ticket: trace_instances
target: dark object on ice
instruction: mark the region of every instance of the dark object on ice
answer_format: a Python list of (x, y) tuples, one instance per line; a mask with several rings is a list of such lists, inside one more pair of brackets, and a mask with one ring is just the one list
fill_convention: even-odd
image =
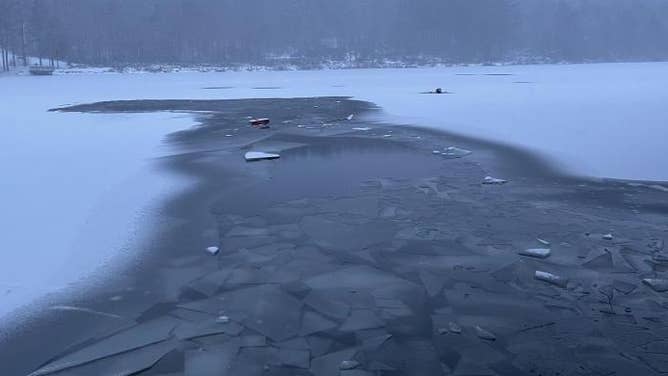
[(252, 119), (249, 121), (252, 127), (263, 129), (268, 128), (269, 128), (270, 119), (266, 118), (259, 118), (257, 119)]
[(52, 75), (55, 70), (55, 68), (50, 66), (44, 66), (34, 65), (29, 68), (29, 71), (31, 75), (42, 76)]
[(422, 92), (422, 94), (453, 94), (439, 87), (432, 91)]

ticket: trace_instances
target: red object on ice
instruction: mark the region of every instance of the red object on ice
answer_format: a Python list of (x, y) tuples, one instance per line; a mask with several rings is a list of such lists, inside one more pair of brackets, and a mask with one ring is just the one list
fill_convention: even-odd
[(249, 121), (251, 125), (252, 126), (258, 128), (269, 128), (270, 119), (266, 118), (260, 118), (258, 119), (252, 119)]

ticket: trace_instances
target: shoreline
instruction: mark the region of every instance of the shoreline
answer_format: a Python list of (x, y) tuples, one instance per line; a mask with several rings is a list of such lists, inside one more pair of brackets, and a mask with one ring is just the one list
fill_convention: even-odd
[[(393, 127), (361, 120), (346, 121), (345, 116), (375, 110), (372, 104), (336, 97), (325, 98), (264, 99), (213, 101), (145, 101), (105, 102), (121, 106), (122, 112), (135, 105), (151, 111), (157, 107), (189, 107), (192, 112), (215, 105), (233, 110), (203, 116), (199, 119), (206, 126), (171, 134), (168, 142), (182, 144), (183, 154), (163, 160), (165, 168), (199, 177), (196, 187), (167, 203), (165, 208), (170, 224), (155, 235), (154, 249), (145, 251), (146, 256), (137, 269), (127, 271), (129, 281), (145, 273), (145, 281), (132, 281), (142, 288), (123, 292), (121, 301), (108, 300), (119, 295), (119, 291), (97, 291), (93, 300), (94, 310), (124, 317), (133, 317), (140, 325), (154, 319), (174, 316), (179, 307), (221, 294), (252, 288), (257, 292), (283, 303), (290, 301), (289, 310), (296, 310), (294, 299), (303, 298), (305, 283), (308, 291), (329, 290), (334, 287), (314, 276), (258, 283), (254, 276), (230, 287), (222, 283), (215, 288), (200, 285), (183, 287), (200, 276), (220, 273), (221, 262), (266, 264), (270, 253), (288, 253), (309, 258), (308, 248), (317, 256), (312, 267), (324, 262), (332, 267), (319, 271), (325, 275), (342, 275), (350, 278), (348, 266), (357, 267), (370, 275), (372, 286), (377, 280), (396, 284), (398, 290), (388, 293), (402, 302), (401, 307), (387, 307), (367, 302), (361, 306), (363, 312), (374, 311), (375, 327), (355, 330), (367, 333), (365, 338), (352, 338), (341, 329), (328, 328), (309, 336), (332, 341), (330, 349), (319, 355), (311, 348), (310, 364), (324, 356), (357, 347), (367, 339), (391, 335), (380, 347), (391, 345), (411, 352), (413, 345), (403, 348), (405, 341), (413, 341), (422, 346), (434, 335), (428, 353), (436, 356), (428, 365), (446, 357), (446, 366), (452, 370), (470, 367), (472, 352), (460, 351), (455, 362), (452, 352), (457, 341), (465, 341), (470, 348), (485, 351), (494, 364), (506, 362), (498, 359), (511, 350), (494, 347), (492, 355), (485, 342), (474, 342), (475, 336), (437, 335), (443, 320), (454, 320), (457, 306), (466, 313), (458, 321), (467, 327), (478, 321), (496, 332), (506, 348), (513, 332), (490, 317), (475, 320), (471, 317), (485, 316), (484, 312), (469, 313), (472, 308), (459, 296), (462, 281), (478, 285), (489, 299), (516, 301), (511, 287), (500, 289), (494, 283), (507, 284), (517, 275), (515, 286), (532, 287), (543, 293), (555, 293), (552, 286), (535, 285), (523, 273), (528, 263), (516, 261), (511, 272), (504, 265), (515, 260), (515, 254), (499, 254), (532, 242), (527, 233), (535, 233), (534, 238), (545, 234), (587, 244), (591, 251), (582, 258), (580, 252), (564, 245), (562, 251), (574, 259), (561, 257), (556, 264), (548, 264), (549, 268), (570, 274), (560, 263), (579, 263), (604, 246), (590, 239), (582, 239), (582, 233), (598, 231), (590, 228), (570, 228), (585, 223), (604, 231), (605, 226), (590, 218), (609, 217), (630, 206), (625, 196), (636, 196), (633, 206), (650, 212), (623, 229), (636, 234), (636, 224), (647, 222), (655, 224), (653, 233), (665, 236), (659, 229), (666, 224), (661, 218), (668, 210), (661, 202), (662, 194), (644, 188), (557, 175), (540, 160), (527, 158), (527, 153), (514, 148), (447, 134), (439, 131), (408, 127)], [(516, 222), (518, 213), (532, 212), (519, 196), (543, 212), (553, 210), (563, 217), (568, 210), (580, 211), (579, 215), (590, 219), (565, 226), (567, 234), (559, 235), (545, 223), (536, 224), (532, 231), (520, 231), (498, 220), (506, 209), (516, 212), (509, 218)], [(224, 135), (234, 129), (230, 124), (241, 124), (242, 118), (257, 111), (257, 107), (276, 114), (276, 128), (267, 134), (239, 125), (239, 133), (226, 142)], [(273, 327), (258, 326), (231, 314), (232, 321), (244, 327), (242, 335), (264, 335), (270, 342), (259, 348), (285, 350), (281, 343), (290, 336)], [(192, 348), (175, 346), (159, 358), (154, 372), (182, 372), (177, 363), (192, 356)], [(279, 161), (248, 165), (241, 158), (242, 150), (252, 144), (284, 153)], [(329, 177), (318, 169), (322, 164), (357, 184), (341, 188), (310, 182), (302, 176), (303, 168), (324, 180)], [(441, 147), (455, 145), (470, 148), (475, 154), (461, 159), (445, 160), (431, 154), (436, 139)], [(463, 268), (448, 269), (455, 277), (439, 278), (443, 271), (411, 264), (420, 259), (444, 260), (450, 257)], [(65, 313), (55, 319), (63, 328), (50, 328), (50, 323), (41, 322), (45, 330), (68, 333), (76, 321), (90, 314), (79, 312), (68, 318)], [(123, 320), (101, 320), (97, 317), (90, 320), (92, 328), (106, 332), (133, 324)], [(345, 327), (347, 321), (337, 317), (328, 317), (311, 302), (305, 310), (319, 323), (336, 322)], [(441, 210), (448, 210), (479, 220), (468, 224), (475, 229), (458, 228), (459, 224), (441, 216)], [(510, 179), (509, 185), (486, 187), (479, 185), (485, 174)], [(203, 250), (217, 241), (223, 250), (215, 264)], [(628, 293), (656, 299), (660, 306), (662, 299), (641, 286)], [(371, 184), (364, 178), (378, 173), (375, 168), (390, 176), (394, 173), (390, 167), (397, 167), (397, 176), (387, 181), (377, 175)], [(332, 124), (319, 129), (297, 128), (299, 121)], [(257, 216), (268, 208), (275, 210), (282, 224), (272, 223), (273, 218)], [(551, 315), (554, 311), (531, 305), (524, 313)], [(345, 239), (333, 238), (322, 230), (331, 227), (349, 235)], [(625, 235), (623, 245), (648, 242), (648, 234), (641, 240)], [(74, 106), (71, 110), (110, 109), (99, 103), (90, 106)], [(436, 250), (436, 243), (444, 243), (456, 250), (453, 254)], [(75, 349), (91, 345), (90, 336), (80, 332), (82, 342)], [(188, 339), (188, 346), (207, 348), (211, 344)], [(296, 181), (317, 191), (301, 188), (294, 193), (289, 187)], [(351, 131), (355, 124), (373, 127), (371, 131)], [(37, 364), (17, 366), (16, 372), (34, 369)], [(240, 307), (252, 308), (240, 297), (233, 295)], [(30, 353), (31, 339), (23, 338), (23, 349)], [(615, 261), (621, 257), (622, 245), (613, 249)], [(489, 230), (490, 226), (510, 232), (506, 236)], [(369, 226), (369, 232), (357, 233), (354, 226)], [(376, 208), (380, 211), (369, 218), (366, 208)], [(239, 201), (219, 201), (222, 193)], [(361, 161), (358, 169), (341, 162)], [(574, 294), (582, 285), (558, 294)], [(308, 219), (295, 222), (296, 211)], [(379, 356), (388, 362), (387, 355), (377, 355), (374, 349), (369, 356)], [(261, 248), (282, 243), (286, 248)], [(308, 195), (306, 204), (293, 201)], [(229, 249), (241, 249), (247, 252), (224, 253)], [(420, 283), (426, 288), (426, 294), (418, 293)], [(559, 197), (568, 199), (566, 203), (552, 202)], [(607, 264), (596, 273), (609, 273)], [(405, 295), (406, 290), (417, 294), (415, 299)], [(593, 278), (589, 268), (583, 274), (588, 279)], [(645, 275), (651, 272), (640, 267), (638, 273)], [(60, 353), (54, 350), (42, 362)], [(547, 220), (539, 215), (532, 220), (540, 222)], [(475, 207), (474, 213), (469, 213), (466, 204)], [(490, 370), (498, 373), (497, 366), (490, 363)], [(238, 267), (231, 274), (243, 269), (252, 275), (253, 271)], [(338, 297), (325, 294), (326, 298), (349, 300)], [(419, 211), (416, 216), (401, 211)], [(416, 252), (415, 246), (430, 249)], [(390, 262), (377, 256), (385, 253)], [(243, 197), (252, 197), (251, 202), (244, 202)], [(14, 358), (22, 353), (19, 345)], [(386, 159), (391, 160), (394, 166), (387, 166)], [(342, 182), (339, 177), (328, 183)], [(607, 219), (600, 222), (612, 223), (617, 221)], [(487, 215), (488, 224), (480, 222)], [(339, 223), (337, 218), (344, 218), (346, 223)], [(435, 230), (428, 223), (439, 224)], [(366, 236), (376, 241), (368, 244)], [(220, 328), (219, 335), (230, 328)], [(531, 294), (523, 287), (520, 293)], [(406, 315), (407, 310), (419, 318)], [(438, 204), (439, 212), (430, 207)], [(230, 212), (243, 213), (229, 217)], [(465, 294), (476, 294), (475, 288)], [(432, 322), (427, 325), (426, 320), (430, 315)], [(436, 334), (426, 329), (430, 325)], [(425, 222), (423, 218), (438, 219)], [(363, 362), (367, 370), (370, 362)], [(565, 303), (574, 303), (565, 297)], [(34, 350), (30, 357), (35, 361)], [(357, 158), (346, 159), (351, 154)], [(453, 297), (444, 291), (452, 291)], [(485, 208), (482, 203), (495, 209)], [(341, 239), (343, 246), (336, 244)]]

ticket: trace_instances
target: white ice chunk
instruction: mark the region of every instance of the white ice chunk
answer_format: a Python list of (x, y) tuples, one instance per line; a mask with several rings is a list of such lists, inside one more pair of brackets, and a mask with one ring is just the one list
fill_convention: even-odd
[(372, 129), (373, 128), (367, 127), (356, 127), (352, 128), (353, 130), (362, 131), (368, 131)]
[(280, 155), (278, 154), (262, 152), (247, 152), (245, 155), (245, 160), (248, 161), (252, 161), (267, 160), (276, 159), (280, 158)]
[(549, 241), (539, 238), (535, 239), (540, 243), (546, 246), (550, 246), (551, 243)]
[(605, 240), (613, 240), (613, 238), (614, 238), (612, 234), (606, 234), (601, 237)]
[(206, 251), (212, 255), (214, 255), (218, 254), (220, 250), (219, 247), (215, 246), (211, 246), (206, 248)]
[(354, 114), (350, 114), (347, 118), (348, 121), (352, 121), (354, 118)]
[(472, 152), (472, 151), (457, 147), (451, 146), (452, 147), (448, 147), (441, 153), (444, 157), (453, 159), (460, 158), (467, 156), (473, 153)]
[(564, 288), (568, 285), (568, 280), (562, 277), (547, 272), (539, 271), (535, 271), (535, 279)]
[(507, 180), (495, 178), (490, 176), (486, 176), (483, 180), (482, 184), (493, 185), (499, 185), (506, 184), (507, 182)]
[(642, 282), (650, 287), (654, 290), (658, 292), (668, 292), (668, 279), (660, 279), (646, 278), (648, 279), (643, 279), (643, 281)]
[(551, 250), (546, 248), (531, 248), (533, 249), (528, 249), (520, 251), (519, 253), (520, 255), (532, 257), (539, 258), (543, 259), (549, 257), (551, 254)]

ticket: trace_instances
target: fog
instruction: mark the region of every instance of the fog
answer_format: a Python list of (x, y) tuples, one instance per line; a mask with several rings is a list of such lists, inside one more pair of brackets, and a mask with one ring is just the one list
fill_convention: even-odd
[(668, 57), (668, 2), (659, 0), (283, 0), (0, 0), (0, 47), (3, 51), (3, 65), (21, 64), (22, 56), (37, 56), (52, 64), (57, 60), (79, 63), (124, 67), (130, 65), (153, 63), (235, 65), (254, 64), (276, 67), (318, 68), (324, 63), (335, 61), (358, 67), (383, 66), (389, 60), (405, 65), (508, 62), (521, 63), (661, 60)]

